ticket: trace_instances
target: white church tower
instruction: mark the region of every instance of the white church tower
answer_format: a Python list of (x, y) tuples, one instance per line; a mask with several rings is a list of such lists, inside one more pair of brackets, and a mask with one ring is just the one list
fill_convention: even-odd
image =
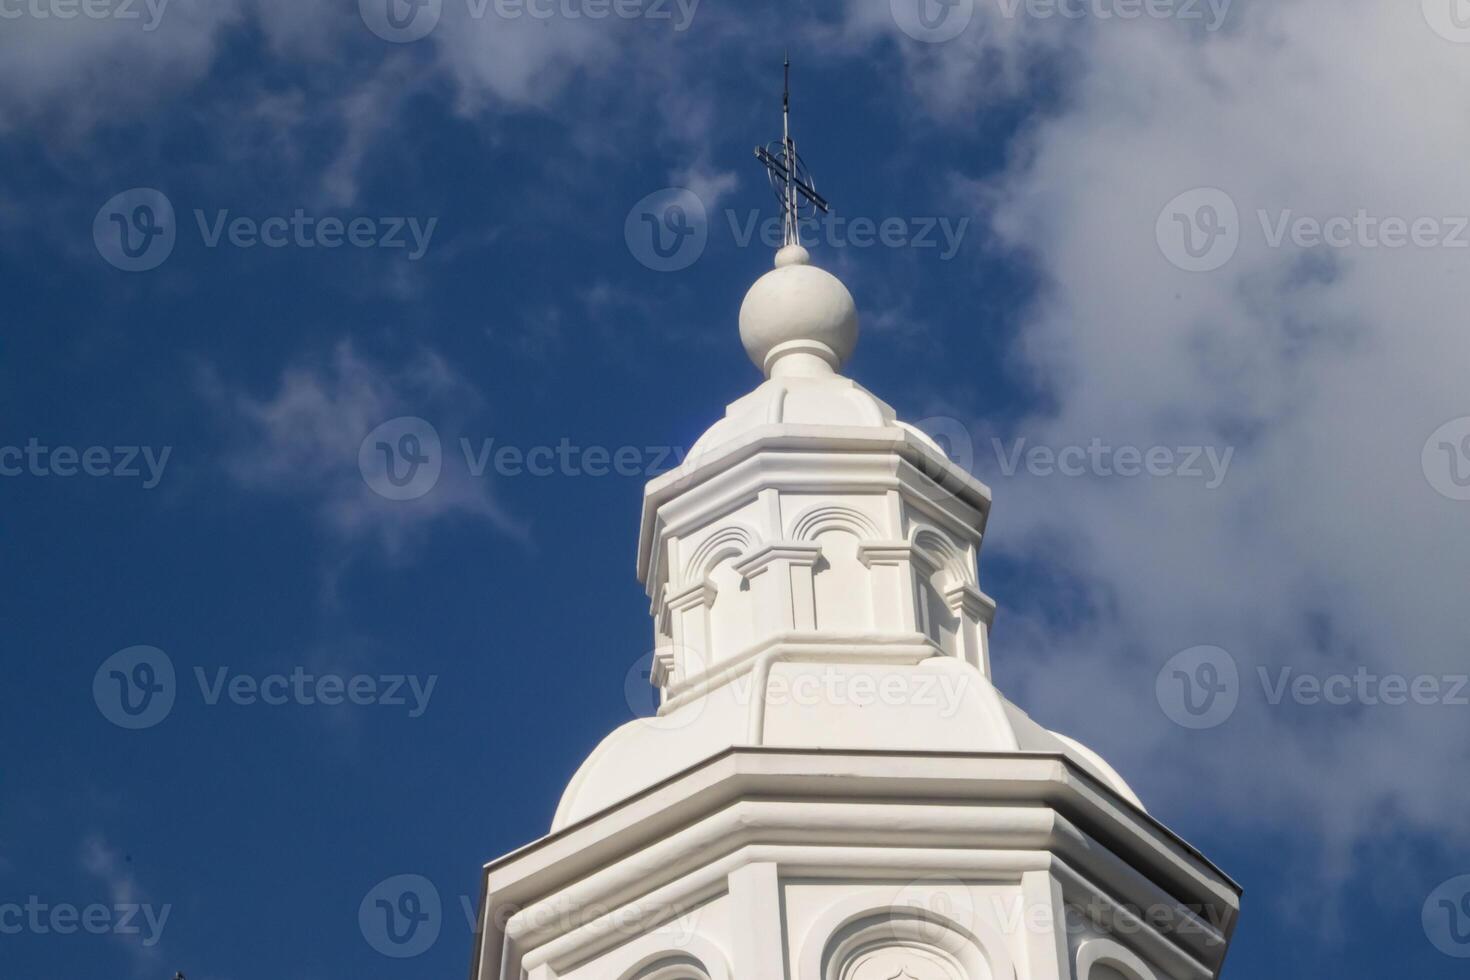
[[(472, 980), (1202, 980), (1218, 976), (1238, 913), (1240, 889), (1197, 851), (1150, 817), (1126, 783), (1094, 751), (1035, 723), (991, 683), (990, 628), (996, 605), (977, 585), (977, 559), (991, 502), (989, 489), (949, 461), (939, 446), (841, 371), (859, 336), (855, 303), (840, 280), (813, 265), (791, 229), (772, 269), (753, 284), (739, 313), (740, 339), (765, 380), (704, 433), (680, 467), (651, 481), (645, 491), (637, 571), (650, 596), (655, 649), (650, 678), (662, 695), (658, 716), (630, 722), (607, 736), (565, 789), (549, 835), (486, 866)], [(787, 206), (809, 189), (794, 166), (780, 175)], [(776, 160), (796, 158), (788, 135)]]

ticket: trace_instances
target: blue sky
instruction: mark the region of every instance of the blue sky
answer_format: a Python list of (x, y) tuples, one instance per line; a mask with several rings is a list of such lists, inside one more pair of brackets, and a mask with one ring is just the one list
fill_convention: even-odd
[[(0, 938), (0, 975), (408, 980), (464, 974), (472, 942), (461, 899), (475, 894), (480, 864), (545, 832), (564, 783), (600, 737), (636, 712), (624, 684), (653, 639), (634, 565), (641, 488), (759, 378), (738, 345), (737, 306), (771, 257), (756, 228), (776, 215), (751, 146), (779, 136), (780, 52), (791, 49), (797, 141), (843, 223), (809, 230), (815, 261), (843, 277), (861, 308), (864, 335), (847, 373), (941, 436), (995, 493), (981, 582), (1000, 604), (993, 655), (997, 684), (1044, 724), (1082, 739), (1116, 764), (1153, 811), (1247, 888), (1227, 977), (1462, 976), (1470, 941), (1466, 695), (1470, 488), (1465, 189), (1454, 162), (1470, 153), (1470, 33), (1452, 5), (1302, 0), (1162, 3), (1129, 20), (1126, 0), (1062, 5), (960, 0), (949, 12), (904, 1), (633, 3), (604, 18), (585, 0), (531, 8), (441, 0), (400, 41), (373, 2), (228, 0), (98, 5), (72, 19), (65, 0), (0, 1), (0, 261), (5, 288), (0, 424), (8, 681), (0, 714), (0, 904), (44, 909)], [(383, 956), (359, 924), (359, 907), (384, 878), (427, 877), (441, 898), (438, 939), (413, 958)], [(358, 453), (371, 430), (403, 416), (423, 420), (389, 434), (438, 437), (438, 479), (407, 501)], [(172, 668), (174, 701), (159, 718), (127, 714), (115, 695), (141, 665)], [(329, 705), (287, 694), (293, 675), (343, 678)], [(653, 247), (649, 222), (694, 233)]]

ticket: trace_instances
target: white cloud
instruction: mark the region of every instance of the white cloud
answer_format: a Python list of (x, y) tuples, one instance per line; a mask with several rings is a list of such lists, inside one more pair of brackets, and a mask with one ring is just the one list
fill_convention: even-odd
[[(232, 422), (233, 438), (224, 460), (228, 473), (239, 485), (252, 490), (300, 496), (313, 505), (329, 531), (344, 542), (373, 541), (389, 555), (399, 555), (432, 525), (459, 518), (483, 522), (501, 533), (524, 542), (528, 531), (497, 502), (490, 479), (471, 474), (458, 445), (464, 411), (478, 404), (476, 392), (439, 357), (429, 352), (391, 369), (364, 360), (348, 343), (341, 343), (324, 362), (302, 361), (284, 369), (274, 394), (262, 399), (233, 388), (208, 371), (202, 380), (205, 395)], [(441, 444), (441, 473), (430, 489), (413, 499), (389, 499), (372, 488), (359, 466), (359, 451), (369, 433), (385, 421), (403, 416), (423, 418), (436, 428)]]
[(554, 18), (544, 20), (523, 16), (512, 19), (495, 16), (492, 2), (484, 16), (474, 16), (469, 3), (446, 3), (439, 23), (431, 36), (441, 63), (456, 81), (463, 111), (479, 111), (489, 100), (517, 107), (548, 107), (576, 72), (604, 68), (618, 58), (620, 42), (627, 40), (627, 25), (582, 19)]
[(259, 29), (274, 54), (285, 57), (330, 58), (340, 51), (345, 34), (364, 30), (353, 9), (343, 5), (282, 0), (116, 0), (83, 6), (110, 16), (80, 16), (77, 6), (31, 0), (6, 5), (7, 14), (0, 21), (0, 133), (30, 125), (50, 139), (76, 139), (99, 125), (129, 122), (167, 112), (171, 99), (208, 77), (229, 31)]
[(139, 884), (135, 875), (122, 854), (112, 847), (102, 834), (93, 833), (84, 838), (80, 846), (79, 863), (82, 870), (103, 884), (107, 890), (109, 903), (115, 908), (126, 906), (146, 906), (129, 916), (135, 923), (133, 932), (116, 931), (112, 934), (129, 952), (140, 971), (157, 972), (160, 955), (159, 941), (172, 906), (155, 906)]
[[(75, 17), (70, 19), (24, 15), (0, 22), (0, 134), (21, 125), (45, 122), (44, 132), (53, 137), (73, 137), (97, 125), (151, 109), (176, 85), (195, 81), (210, 69), (222, 29), (240, 20), (240, 3), (208, 0), (172, 0), (163, 4), (155, 3), (130, 5), (137, 19)], [(51, 5), (42, 3), (13, 7), (23, 11), (51, 9)]]
[(711, 216), (729, 194), (739, 186), (739, 177), (732, 171), (710, 168), (707, 160), (702, 157), (695, 162), (675, 171), (671, 176), (671, 186), (688, 188), (703, 203)]
[[(1002, 242), (1033, 257), (1042, 285), (1013, 358), (1050, 407), (1007, 432), (1048, 445), (1235, 446), (1229, 478), (1218, 491), (1184, 479), (1001, 478), (986, 439), (976, 446), (997, 496), (987, 547), (1062, 575), (1067, 601), (1016, 617), (1027, 597), (1003, 596), (995, 662), (1041, 719), (1108, 749), (1156, 802), (1278, 823), (1302, 815), (1334, 858), (1385, 826), (1436, 834), (1464, 833), (1470, 793), (1463, 774), (1470, 707), (1270, 707), (1256, 668), (1441, 674), (1467, 671), (1470, 636), (1470, 506), (1436, 495), (1421, 470), (1421, 447), (1441, 422), (1470, 414), (1467, 250), (1270, 247), (1256, 214), (1439, 217), (1470, 215), (1470, 189), (1456, 164), (1470, 153), (1463, 94), (1470, 85), (1470, 51), (1428, 30), (1418, 5), (1359, 0), (1280, 0), (1237, 5), (1221, 33), (1153, 20), (1078, 25), (1058, 108), (1018, 137), (1010, 170), (974, 190)], [(1217, 730), (1195, 733), (1171, 725), (1154, 702), (1155, 671), (1177, 650), (1218, 643), (1239, 660), (1245, 686), (1238, 714)], [(1177, 194), (1202, 185), (1226, 190), (1241, 212), (1241, 246), (1232, 260), (1215, 273), (1184, 273), (1167, 261), (1154, 234), (1161, 208)], [(922, 72), (969, 78), (981, 47), (949, 44), (923, 54)], [(954, 90), (939, 90), (933, 108), (952, 112)]]

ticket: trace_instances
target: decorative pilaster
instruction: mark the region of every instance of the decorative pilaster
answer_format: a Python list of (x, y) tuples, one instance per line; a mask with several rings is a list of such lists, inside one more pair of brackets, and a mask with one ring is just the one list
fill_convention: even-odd
[[(669, 597), (667, 603), (671, 621), (674, 657), (685, 661), (676, 665), (673, 676), (680, 679), (700, 673), (709, 665), (710, 647), (709, 614), (716, 595), (716, 588), (707, 578)], [(698, 657), (699, 663), (687, 662)]]
[(870, 571), (870, 579), (872, 586), (873, 622), (877, 631), (885, 633), (912, 633), (919, 630), (919, 620), (916, 615), (915, 604), (918, 593), (914, 582), (912, 545), (904, 541), (863, 542), (858, 549), (858, 558)]
[(981, 670), (983, 676), (990, 677), (989, 629), (993, 622), (996, 610), (996, 602), (977, 588), (964, 582), (950, 589), (943, 596), (949, 608), (960, 619), (957, 656)]
[(757, 636), (762, 637), (789, 630), (814, 630), (816, 625), (815, 597), (813, 579), (814, 567), (821, 555), (821, 547), (815, 543), (787, 541), (765, 545), (737, 563), (734, 569), (750, 582), (754, 605), (757, 611)]
[(733, 972), (735, 978), (781, 978), (786, 973), (778, 866), (774, 862), (750, 863), (734, 870), (728, 877), (732, 928), (743, 940), (734, 947)]

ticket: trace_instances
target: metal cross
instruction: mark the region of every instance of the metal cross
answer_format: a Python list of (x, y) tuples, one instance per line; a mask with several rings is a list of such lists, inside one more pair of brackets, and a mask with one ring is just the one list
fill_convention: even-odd
[(772, 187), (781, 203), (784, 229), (784, 245), (800, 244), (799, 223), (804, 214), (827, 213), (831, 210), (828, 203), (816, 190), (813, 181), (796, 151), (796, 145), (790, 134), (789, 110), (790, 100), (790, 63), (789, 56), (784, 59), (783, 120), (783, 135), (778, 148), (776, 143), (755, 147), (755, 155), (767, 169)]

